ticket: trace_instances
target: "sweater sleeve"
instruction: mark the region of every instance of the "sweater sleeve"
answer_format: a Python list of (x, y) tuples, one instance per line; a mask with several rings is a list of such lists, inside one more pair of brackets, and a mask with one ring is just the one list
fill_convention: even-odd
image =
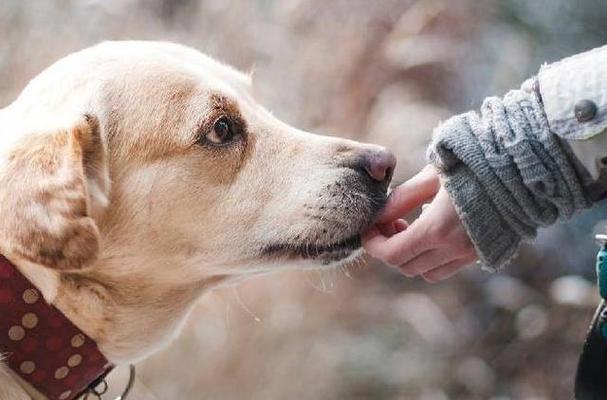
[(523, 240), (535, 237), (538, 227), (547, 226), (562, 218), (569, 218), (575, 211), (591, 206), (591, 197), (588, 189), (593, 179), (573, 154), (566, 142), (551, 132), (537, 88), (537, 80), (530, 80), (519, 90), (513, 90), (501, 98), (486, 98), (479, 112), (470, 112), (450, 118), (436, 128), (428, 153), (429, 161), (440, 170), (444, 186), (448, 192), (467, 232), (474, 244), (481, 261), (487, 269), (497, 270), (511, 260)]

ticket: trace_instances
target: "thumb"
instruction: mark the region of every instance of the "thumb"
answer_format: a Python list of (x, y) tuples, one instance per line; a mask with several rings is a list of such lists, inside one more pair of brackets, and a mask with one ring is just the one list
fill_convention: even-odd
[(385, 206), (380, 215), (376, 223), (383, 224), (399, 218), (407, 214), (425, 202), (434, 197), (440, 188), (440, 182), (438, 173), (433, 166), (427, 165), (416, 175), (399, 186), (394, 189), (390, 195)]

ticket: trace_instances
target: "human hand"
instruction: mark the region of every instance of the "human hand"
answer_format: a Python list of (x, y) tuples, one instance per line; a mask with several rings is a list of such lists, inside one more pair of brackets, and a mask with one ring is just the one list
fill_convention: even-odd
[[(477, 259), (475, 249), (466, 232), (445, 189), (441, 186), (437, 170), (429, 165), (415, 176), (393, 190), (375, 226), (363, 234), (363, 246), (370, 255), (388, 264), (397, 267), (406, 277), (414, 277), (420, 275), (427, 281), (433, 283), (449, 278)], [(410, 225), (400, 218), (431, 199), (433, 199), (423, 210), (420, 216)]]

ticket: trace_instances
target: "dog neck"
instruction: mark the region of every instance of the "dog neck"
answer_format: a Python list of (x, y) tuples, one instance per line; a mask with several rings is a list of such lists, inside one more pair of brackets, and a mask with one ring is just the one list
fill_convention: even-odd
[[(158, 259), (137, 258), (127, 261), (122, 258), (109, 257), (100, 259), (93, 267), (79, 273), (58, 273), (42, 266), (24, 262), (15, 263), (17, 267), (41, 292), (46, 301), (56, 307), (74, 324), (96, 342), (99, 348), (109, 361), (117, 365), (134, 363), (143, 359), (160, 349), (177, 336), (190, 311), (198, 299), (207, 291), (217, 286), (232, 281), (229, 277), (222, 275), (213, 276), (189, 282), (170, 280), (163, 281), (146, 272), (152, 262), (159, 263)], [(165, 258), (162, 262), (170, 261)]]
[[(5, 333), (0, 341), (0, 346), (8, 355), (7, 364), (12, 368), (12, 372), (19, 374), (24, 382), (32, 384), (52, 398), (71, 399), (84, 391), (93, 382), (114, 368), (100, 352), (96, 344), (54, 307), (45, 302), (40, 296), (40, 292), (10, 260), (0, 256), (0, 273), (3, 296), (3, 303), (9, 306), (2, 311), (7, 315), (0, 324), (1, 331)], [(31, 395), (30, 386), (22, 384), (25, 390)]]

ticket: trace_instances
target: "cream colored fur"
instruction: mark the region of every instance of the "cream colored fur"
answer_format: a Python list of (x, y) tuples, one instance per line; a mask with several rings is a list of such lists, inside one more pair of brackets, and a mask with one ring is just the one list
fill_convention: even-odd
[[(355, 235), (369, 224), (381, 200), (360, 185), (355, 161), (365, 151), (378, 151), (377, 147), (303, 132), (280, 122), (254, 100), (250, 92), (250, 78), (194, 50), (175, 44), (151, 42), (107, 42), (65, 57), (32, 80), (15, 102), (0, 111), (0, 219), (0, 249), (42, 292), (45, 297), (93, 339), (107, 358), (118, 365), (140, 361), (174, 339), (196, 301), (208, 290), (259, 273), (285, 268), (315, 268), (322, 264), (339, 266), (361, 255), (358, 249), (347, 249), (334, 258), (324, 254), (302, 257), (308, 249), (332, 245)], [(238, 143), (217, 147), (199, 144), (198, 138), (207, 134), (223, 114), (246, 123), (245, 136)], [(0, 363), (0, 399), (22, 400), (31, 398)], [(287, 247), (308, 246), (290, 253)]]

